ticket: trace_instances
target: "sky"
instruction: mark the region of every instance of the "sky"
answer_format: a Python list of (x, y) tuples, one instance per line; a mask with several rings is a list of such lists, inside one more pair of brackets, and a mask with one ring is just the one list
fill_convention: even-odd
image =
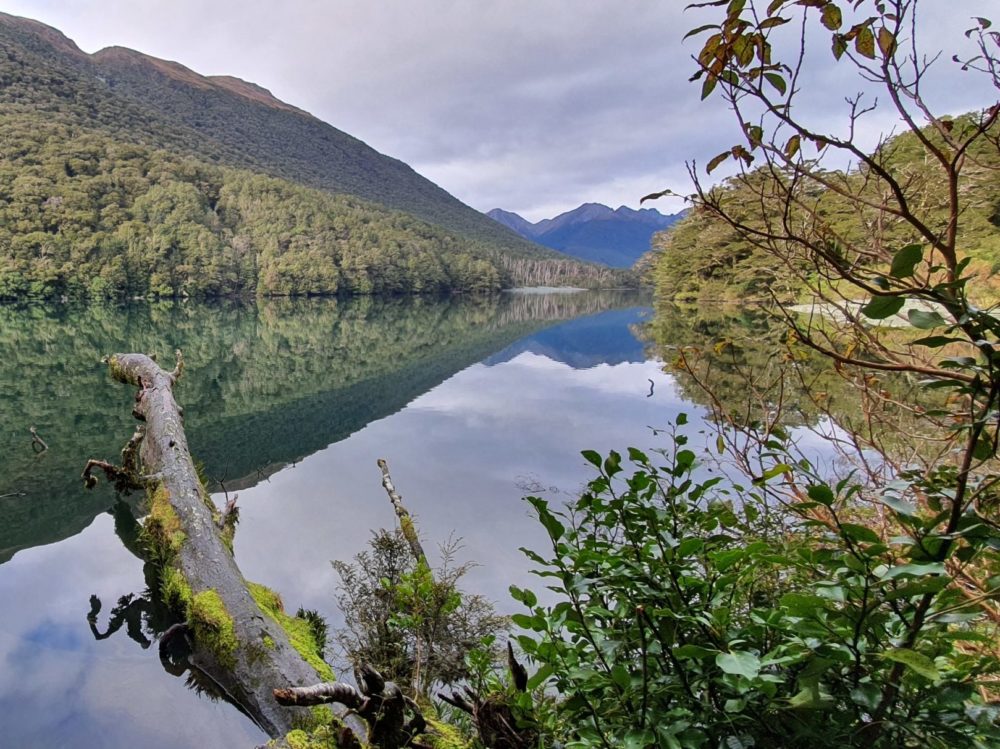
[[(735, 119), (719, 99), (699, 102), (699, 86), (689, 82), (698, 40), (681, 41), (686, 31), (710, 20), (703, 11), (684, 11), (684, 0), (505, 0), (491, 3), (457, 0), (213, 0), (0, 0), (0, 10), (37, 19), (61, 30), (88, 53), (115, 44), (179, 62), (205, 75), (228, 74), (258, 83), (285, 100), (405, 162), (471, 206), (484, 211), (500, 206), (536, 221), (589, 202), (638, 207), (641, 196), (667, 188), (682, 194), (692, 192), (686, 162), (704, 163), (739, 140)], [(949, 60), (972, 16), (985, 13), (983, 0), (922, 0), (918, 35), (930, 53), (948, 45), (926, 90), (940, 111), (956, 113), (991, 103), (996, 96)], [(804, 79), (808, 94), (801, 104), (823, 124), (842, 121), (843, 97), (863, 85), (830, 60), (827, 39), (817, 39), (818, 63)], [(892, 116), (875, 113), (861, 135), (870, 142), (898, 124)], [(665, 213), (684, 207), (674, 198), (654, 204)]]

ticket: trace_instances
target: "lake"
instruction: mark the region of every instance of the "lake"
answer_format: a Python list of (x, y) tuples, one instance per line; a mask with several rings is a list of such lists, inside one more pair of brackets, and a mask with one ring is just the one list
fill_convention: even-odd
[[(234, 552), (245, 577), (280, 591), (288, 609), (316, 608), (337, 626), (335, 559), (348, 560), (364, 549), (373, 529), (395, 525), (375, 461), (384, 457), (429, 551), (453, 534), (463, 540), (459, 560), (476, 562), (463, 587), (493, 599), (504, 613), (519, 610), (506, 593), (510, 583), (538, 585), (519, 546), (540, 548), (546, 538), (521, 498), (529, 492), (567, 498), (591, 476), (580, 450), (667, 446), (653, 428), (668, 426), (681, 410), (693, 415), (691, 432), (699, 430), (701, 407), (692, 403), (638, 334), (652, 313), (643, 297), (622, 293), (590, 292), (574, 294), (509, 294), (487, 299), (315, 299), (217, 303), (167, 302), (118, 307), (0, 307), (0, 447), (6, 463), (0, 478), (0, 597), (5, 603), (0, 623), (0, 724), (5, 747), (252, 747), (265, 739), (253, 723), (228, 704), (192, 690), (184, 674), (170, 674), (160, 665), (155, 640), (163, 621), (144, 597), (146, 582), (132, 512), (142, 513), (140, 496), (119, 501), (105, 484), (86, 492), (79, 475), (88, 457), (114, 460), (133, 429), (131, 388), (111, 382), (100, 357), (119, 350), (156, 352), (164, 363), (181, 347), (188, 365), (175, 393), (184, 407), (190, 445), (217, 500), (238, 492), (241, 511)], [(50, 449), (36, 454), (28, 429), (35, 427)]]

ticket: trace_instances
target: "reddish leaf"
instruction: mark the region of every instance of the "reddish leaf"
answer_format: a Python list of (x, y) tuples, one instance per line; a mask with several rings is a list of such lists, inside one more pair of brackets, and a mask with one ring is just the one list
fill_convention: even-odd
[(790, 19), (777, 16), (766, 18), (759, 26), (759, 30), (763, 30), (779, 26), (789, 22)]
[(884, 57), (888, 58), (895, 52), (896, 46), (896, 39), (894, 34), (884, 27), (878, 29), (878, 35), (877, 39), (879, 48)]
[(714, 24), (709, 24), (700, 26), (688, 32), (684, 35), (683, 39), (686, 39), (690, 37), (698, 34), (710, 29), (718, 28), (718, 25)]
[(710, 160), (707, 165), (706, 170), (709, 174), (732, 154), (730, 151), (726, 151), (719, 154)]

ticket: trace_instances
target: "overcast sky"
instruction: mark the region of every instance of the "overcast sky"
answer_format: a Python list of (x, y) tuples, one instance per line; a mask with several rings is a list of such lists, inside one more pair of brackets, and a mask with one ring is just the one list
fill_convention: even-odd
[[(684, 161), (696, 158), (701, 164), (735, 141), (734, 119), (718, 102), (699, 103), (697, 85), (688, 83), (696, 42), (680, 42), (685, 30), (705, 22), (704, 15), (682, 11), (684, 0), (381, 0), (0, 0), (0, 10), (41, 20), (60, 29), (88, 53), (116, 44), (180, 62), (202, 74), (230, 74), (261, 84), (278, 96), (408, 164), (478, 210), (502, 207), (536, 221), (589, 201), (637, 207), (640, 196), (665, 187), (690, 192)], [(994, 0), (923, 0), (920, 9), (928, 46), (948, 45), (933, 88), (942, 110), (956, 112), (984, 105), (990, 94), (948, 59), (972, 15), (985, 13)], [(833, 65), (814, 73), (816, 95), (807, 102), (818, 118), (831, 119), (857, 85)], [(873, 131), (895, 125), (889, 116), (871, 119)], [(661, 200), (660, 210), (678, 210), (679, 204)]]

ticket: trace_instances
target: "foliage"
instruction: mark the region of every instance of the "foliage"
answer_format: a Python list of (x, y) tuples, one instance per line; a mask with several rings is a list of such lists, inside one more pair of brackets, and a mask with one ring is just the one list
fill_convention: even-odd
[[(76, 131), (100, 132), (121, 144), (151, 146), (208, 163), (248, 170), (332, 193), (351, 195), (406, 213), (465, 240), (488, 246), (493, 250), (540, 257), (558, 256), (521, 240), (413, 171), (408, 165), (378, 153), (363, 142), (279, 100), (253, 84), (222, 76), (203, 77), (181, 66), (115, 46), (93, 55), (84, 54), (58, 31), (27, 20), (4, 15), (0, 20), (0, 112), (15, 114), (32, 113), (38, 123), (57, 121)], [(74, 151), (67, 150), (67, 167), (87, 166), (86, 159), (76, 160)]]
[(381, 530), (374, 533), (367, 550), (355, 556), (353, 565), (338, 560), (332, 563), (340, 578), (338, 602), (346, 624), (333, 635), (347, 660), (356, 668), (366, 663), (375, 665), (386, 678), (400, 684), (415, 684), (415, 691), (426, 698), (435, 685), (457, 683), (468, 676), (466, 654), (484, 638), (497, 632), (507, 623), (484, 597), (462, 592), (458, 584), (471, 565), (454, 565), (455, 544), (442, 548), (443, 564), (432, 570), (424, 560), (416, 560), (401, 532)]
[[(686, 303), (778, 299), (784, 302), (810, 298), (818, 273), (808, 253), (784, 245), (778, 258), (770, 244), (734, 226), (714, 209), (696, 201), (694, 208), (668, 231), (655, 235), (653, 275), (660, 298)], [(994, 300), (1000, 292), (991, 277), (1000, 266), (1000, 234), (997, 230), (1000, 213), (1000, 181), (993, 176), (1000, 167), (1000, 154), (986, 139), (974, 142), (961, 188), (966, 204), (957, 238), (979, 279), (978, 291), (983, 300)], [(823, 175), (824, 181), (834, 181), (849, 193), (849, 197), (820, 183), (810, 188), (808, 212), (822, 223), (823, 231), (850, 248), (869, 243), (872, 218), (859, 218), (854, 203), (859, 197), (873, 202), (879, 200), (879, 187), (866, 172), (835, 170)], [(907, 132), (886, 140), (880, 147), (881, 164), (900, 182), (906, 184), (911, 201), (920, 206), (931, 226), (946, 226), (950, 209), (946, 183), (936, 178), (935, 164), (927, 160), (918, 135)], [(763, 188), (772, 177), (764, 167), (726, 180), (712, 191), (712, 199), (738, 222), (763, 233), (783, 221), (784, 191)], [(905, 222), (895, 218), (880, 221), (878, 244), (901, 247), (913, 240)], [(973, 114), (949, 120), (957, 127), (972, 127)], [(937, 141), (930, 125), (921, 134)], [(863, 256), (861, 262), (869, 266), (877, 264)], [(803, 208), (795, 220), (806, 220)]]
[[(563, 697), (559, 709), (566, 746), (703, 747), (740, 746), (825, 747), (985, 746), (1000, 739), (997, 708), (990, 703), (992, 680), (1000, 677), (1000, 661), (993, 652), (974, 647), (995, 637), (995, 628), (976, 599), (956, 584), (956, 570), (990, 557), (1000, 539), (994, 526), (974, 508), (964, 507), (956, 527), (949, 523), (948, 472), (904, 476), (873, 505), (864, 504), (864, 487), (850, 481), (828, 484), (805, 462), (775, 463), (756, 486), (725, 488), (718, 477), (704, 481), (683, 435), (674, 434), (674, 450), (652, 457), (630, 448), (631, 473), (617, 454), (583, 453), (600, 473), (568, 512), (553, 509), (540, 498), (529, 498), (553, 545), (548, 555), (525, 551), (559, 597), (555, 605), (542, 605), (531, 590), (511, 589), (529, 611), (513, 618), (527, 632), (518, 642), (540, 667), (532, 682), (552, 684)], [(778, 506), (764, 484), (777, 479), (786, 502)], [(895, 532), (881, 535), (869, 526), (879, 521)], [(774, 461), (785, 457), (783, 445), (771, 444)]]
[[(919, 394), (908, 406), (934, 428), (941, 450), (930, 464), (892, 463), (888, 482), (877, 468), (837, 479), (792, 456), (783, 429), (746, 427), (750, 448), (762, 458), (763, 471), (747, 474), (747, 486), (706, 479), (681, 433), (661, 459), (630, 448), (631, 472), (618, 454), (583, 453), (600, 473), (566, 512), (529, 497), (551, 541), (550, 553), (526, 552), (558, 598), (547, 606), (530, 590), (511, 591), (529, 610), (514, 621), (529, 632), (519, 642), (541, 667), (534, 679), (552, 684), (561, 694), (555, 731), (572, 746), (809, 747), (994, 746), (1000, 739), (997, 576), (998, 522), (997, 468), (1000, 320), (971, 301), (982, 293), (969, 265), (975, 252), (990, 252), (996, 236), (970, 209), (995, 213), (996, 184), (975, 192), (1000, 166), (996, 133), (1000, 104), (960, 118), (936, 116), (922, 93), (928, 63), (911, 37), (915, 0), (860, 0), (851, 4), (820, 0), (709, 0), (695, 7), (718, 8), (715, 19), (688, 34), (706, 34), (697, 61), (703, 97), (719, 92), (737, 115), (743, 141), (709, 161), (708, 172), (732, 158), (740, 172), (721, 188), (704, 188), (694, 167), (696, 220), (721, 229), (721, 277), (740, 247), (752, 247), (753, 264), (743, 289), (767, 285), (768, 263), (793, 275), (789, 288), (808, 289), (826, 305), (808, 321), (779, 308), (793, 343), (822, 355), (838, 370), (850, 368), (862, 382), (889, 372), (946, 395), (941, 404)], [(909, 132), (866, 153), (855, 140), (863, 118), (877, 107), (849, 97), (846, 132), (814, 130), (795, 108), (818, 25), (832, 34), (832, 55), (882, 91)], [(975, 49), (963, 63), (1000, 89), (996, 52), (1000, 37), (982, 17), (967, 34)], [(746, 424), (720, 408), (719, 449)], [(824, 169), (822, 160), (833, 153), (853, 160), (845, 173)], [(884, 459), (854, 443), (858, 456), (870, 466)], [(893, 396), (866, 390), (861, 398)]]
[(557, 278), (574, 277), (580, 267), (572, 263), (535, 258), (501, 258), (484, 245), (462, 239), (409, 216), (348, 196), (334, 195), (270, 177), (220, 167), (149, 147), (123, 145), (104, 135), (41, 122), (33, 115), (10, 116), (0, 113), (2, 158), (0, 162), (0, 245), (8, 250), (0, 256), (0, 299), (73, 295), (98, 297), (175, 296), (436, 293), (447, 291), (494, 291), (513, 282)]
[[(880, 291), (866, 283), (866, 270), (888, 268), (897, 249), (919, 242), (927, 249), (918, 277), (938, 263), (951, 274), (956, 263), (968, 257), (984, 281), (996, 269), (1000, 254), (996, 228), (1000, 194), (996, 107), (987, 98), (981, 110), (958, 116), (938, 112), (925, 81), (938, 56), (923, 49), (916, 0), (862, 0), (852, 3), (821, 1), (728, 2), (714, 1), (695, 4), (713, 15), (708, 22), (689, 32), (702, 40), (694, 78), (702, 80), (702, 95), (722, 97), (736, 115), (741, 141), (708, 161), (708, 173), (728, 162), (737, 172), (719, 187), (708, 188), (693, 163), (688, 167), (696, 187), (695, 208), (676, 236), (663, 238), (663, 249), (672, 260), (659, 265), (663, 294), (696, 297), (725, 290), (727, 269), (733, 275), (730, 299), (744, 291), (767, 295), (766, 284), (777, 268), (787, 278), (774, 292), (783, 300), (799, 295), (865, 297)], [(946, 44), (957, 69), (953, 85), (986, 85), (979, 90), (1000, 87), (995, 57), (1000, 38), (985, 18), (976, 18), (963, 39), (930, 42)], [(832, 63), (853, 77), (843, 117), (824, 117), (820, 122), (798, 108), (811, 76)], [(871, 128), (875, 115), (902, 123), (902, 134), (881, 135), (873, 148), (862, 143), (861, 134)], [(677, 275), (678, 255), (690, 259), (697, 271), (690, 280)], [(979, 283), (977, 293), (988, 300), (996, 297), (996, 285)], [(697, 229), (706, 233), (708, 247), (696, 249), (692, 243)], [(830, 35), (830, 48), (816, 43), (817, 33)]]

